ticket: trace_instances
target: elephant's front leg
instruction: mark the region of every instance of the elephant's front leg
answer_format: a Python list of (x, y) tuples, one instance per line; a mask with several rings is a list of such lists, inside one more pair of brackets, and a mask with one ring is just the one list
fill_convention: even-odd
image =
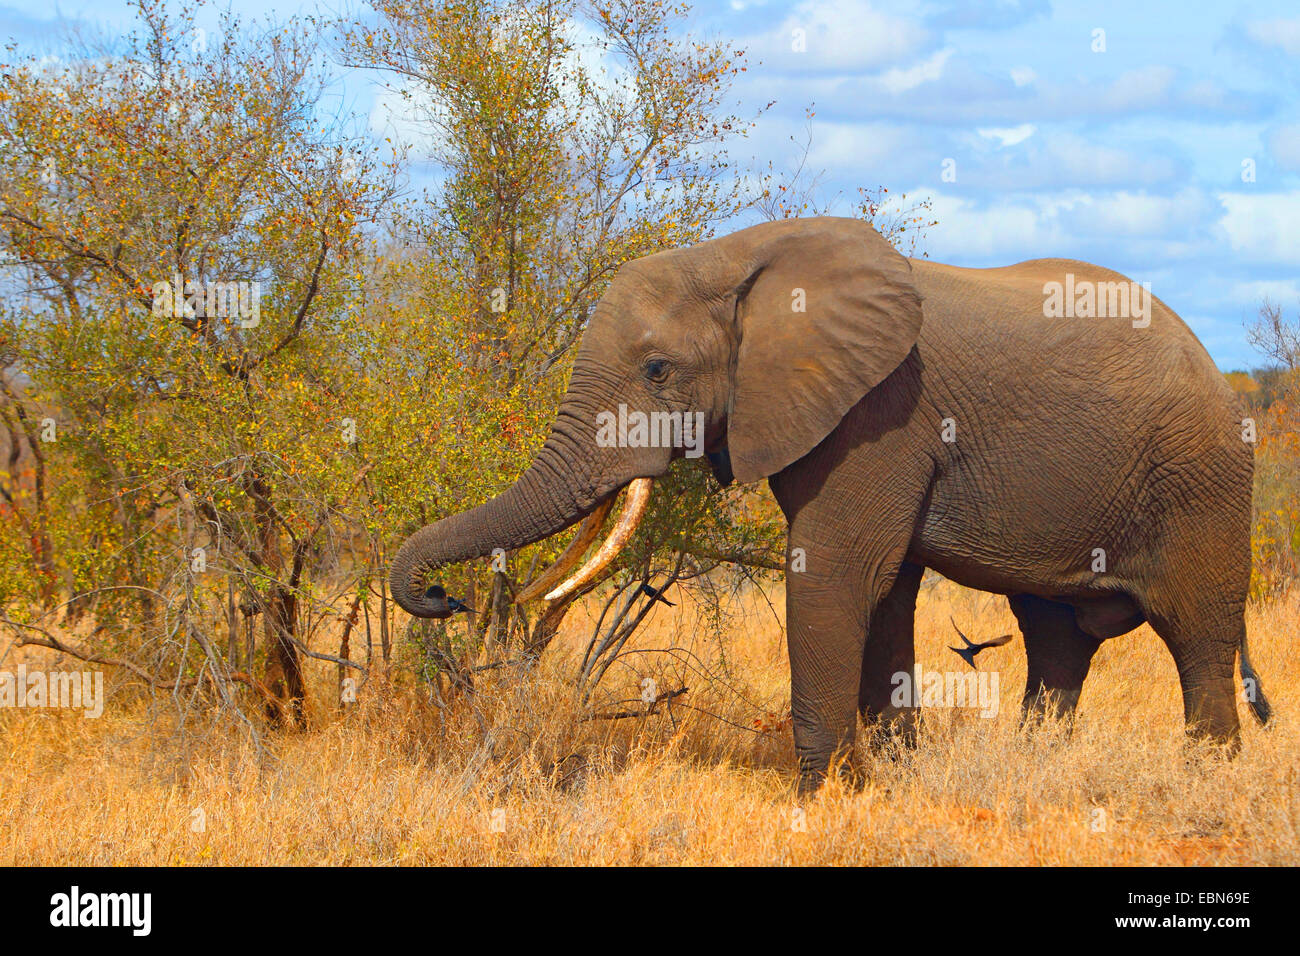
[(864, 646), (873, 610), (892, 584), (902, 560), (903, 547), (892, 548), (883, 554), (864, 554), (862, 547), (838, 549), (801, 537), (792, 527), (789, 571), (787, 575), (787, 623), (791, 678), (791, 701), (795, 745), (799, 766), (799, 789), (802, 794), (817, 790), (836, 761), (847, 776), (852, 774), (852, 751), (857, 723)]
[[(911, 687), (915, 668), (914, 616), (917, 596), (924, 571), (921, 565), (903, 562), (892, 587), (871, 615), (863, 657), (858, 696), (859, 710), (874, 743), (897, 738), (908, 745), (915, 744), (919, 711)], [(905, 691), (902, 701), (898, 699), (900, 690)], [(901, 683), (898, 675), (907, 675)]]
[[(795, 570), (787, 576), (787, 628), (791, 677), (791, 707), (795, 748), (798, 760), (800, 794), (814, 792), (824, 780), (834, 760), (843, 759), (842, 771), (850, 771), (857, 716), (857, 696), (865, 637), (867, 611), (859, 594), (845, 594), (848, 585)], [(797, 568), (799, 550), (792, 549)]]
[[(791, 671), (791, 702), (801, 793), (817, 789), (837, 756), (847, 758), (844, 768), (850, 770), (862, 683), (864, 647), (874, 616), (897, 581), (932, 477), (927, 458), (909, 451), (912, 435), (898, 428), (877, 439), (869, 454), (852, 455), (842, 460), (812, 455), (772, 480), (773, 491), (790, 525), (787, 559), (787, 634)], [(919, 467), (898, 467), (909, 460)]]

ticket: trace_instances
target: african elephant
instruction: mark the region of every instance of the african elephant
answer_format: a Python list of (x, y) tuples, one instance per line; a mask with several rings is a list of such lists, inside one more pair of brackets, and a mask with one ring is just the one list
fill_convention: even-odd
[[(1234, 658), (1240, 648), (1243, 678), (1251, 677), (1243, 615), (1249, 578), (1253, 458), (1236, 398), (1191, 330), (1161, 302), (1110, 270), (1067, 259), (1034, 260), (1003, 268), (969, 269), (904, 258), (868, 224), (843, 217), (772, 222), (624, 264), (592, 314), (552, 431), (530, 468), (498, 498), (424, 527), (406, 541), (391, 566), (392, 591), (402, 607), (418, 616), (444, 613), (424, 596), (423, 578), (441, 566), (536, 542), (594, 513), (581, 548), (546, 581), (548, 587), (579, 557), (620, 489), (630, 488), (629, 503), (609, 539), (581, 571), (547, 595), (557, 600), (591, 578), (630, 534), (654, 479), (689, 450), (659, 442), (599, 440), (600, 421), (620, 409), (701, 414), (704, 448), (720, 481), (767, 479), (788, 522), (787, 623), (794, 733), (802, 788), (816, 788), (837, 753), (851, 745), (859, 715), (905, 725), (915, 712), (891, 703), (891, 676), (914, 668), (913, 611), (923, 570), (930, 567), (964, 586), (1007, 595), (1025, 638), (1028, 663), (1027, 709), (1052, 698), (1071, 709), (1099, 644), (1149, 621), (1174, 656), (1189, 730), (1237, 748), (1240, 734), (1234, 695)], [(1269, 707), (1255, 683), (1254, 713), (1266, 721)], [(1132, 289), (1131, 315), (1119, 307), (1118, 293)], [(1095, 283), (1091, 306), (1080, 291)]]

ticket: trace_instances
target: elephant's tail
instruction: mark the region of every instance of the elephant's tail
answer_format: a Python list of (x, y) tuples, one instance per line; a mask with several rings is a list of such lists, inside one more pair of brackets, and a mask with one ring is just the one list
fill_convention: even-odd
[(1246, 634), (1243, 628), (1240, 645), (1239, 667), (1245, 696), (1255, 717), (1262, 726), (1268, 726), (1273, 714), (1272, 708), (1265, 695), (1260, 680), (1254, 669), (1250, 659)]

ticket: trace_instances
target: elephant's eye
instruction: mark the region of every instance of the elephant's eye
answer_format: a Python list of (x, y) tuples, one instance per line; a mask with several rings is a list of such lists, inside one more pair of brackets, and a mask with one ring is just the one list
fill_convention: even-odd
[(646, 378), (655, 383), (661, 383), (667, 379), (669, 368), (669, 363), (662, 359), (653, 359), (646, 362), (643, 367)]

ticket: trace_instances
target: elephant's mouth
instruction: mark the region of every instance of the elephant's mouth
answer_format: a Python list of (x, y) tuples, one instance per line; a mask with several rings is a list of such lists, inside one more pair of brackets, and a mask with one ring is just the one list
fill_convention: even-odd
[(617, 493), (600, 504), (583, 521), (575, 538), (554, 564), (518, 593), (514, 603), (523, 603), (542, 595), (548, 601), (559, 601), (571, 595), (595, 578), (611, 563), (631, 538), (644, 515), (650, 498), (653, 480), (645, 477), (635, 479), (626, 486), (626, 501), (623, 510), (611, 531), (592, 556), (573, 573), (569, 573), (599, 535), (605, 520), (612, 509)]

